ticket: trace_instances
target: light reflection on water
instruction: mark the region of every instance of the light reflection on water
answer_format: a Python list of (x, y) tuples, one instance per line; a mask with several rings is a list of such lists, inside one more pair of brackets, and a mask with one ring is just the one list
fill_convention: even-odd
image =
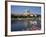
[(35, 30), (40, 30), (41, 28), (41, 20), (37, 19), (35, 20), (11, 20), (11, 31), (25, 31), (30, 30), (28, 31)]

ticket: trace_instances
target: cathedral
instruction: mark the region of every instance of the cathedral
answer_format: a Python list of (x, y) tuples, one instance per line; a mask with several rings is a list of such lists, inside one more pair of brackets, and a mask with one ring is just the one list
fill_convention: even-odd
[(29, 10), (25, 10), (23, 14), (25, 16), (29, 16), (27, 15), (32, 16), (34, 15), (29, 11)]

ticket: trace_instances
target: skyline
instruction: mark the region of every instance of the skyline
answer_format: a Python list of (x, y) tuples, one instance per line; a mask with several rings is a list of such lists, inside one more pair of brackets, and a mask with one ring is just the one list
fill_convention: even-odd
[(31, 12), (29, 13), (37, 14), (41, 14), (41, 7), (35, 6), (21, 6), (11, 5), (11, 13), (16, 14), (14, 13), (18, 14), (22, 14), (26, 11), (24, 10), (29, 10)]

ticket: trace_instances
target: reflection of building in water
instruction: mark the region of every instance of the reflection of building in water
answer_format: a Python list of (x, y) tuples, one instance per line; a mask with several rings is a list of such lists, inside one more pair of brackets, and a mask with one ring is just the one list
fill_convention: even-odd
[(37, 21), (30, 21), (30, 25), (31, 24), (37, 25)]
[(26, 20), (24, 21), (25, 27), (27, 27), (28, 21)]

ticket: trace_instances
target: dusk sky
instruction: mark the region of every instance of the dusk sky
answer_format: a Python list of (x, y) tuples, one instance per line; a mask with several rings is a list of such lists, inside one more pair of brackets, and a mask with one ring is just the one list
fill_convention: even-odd
[(11, 5), (11, 13), (15, 14), (14, 13), (20, 14), (24, 13), (25, 10), (29, 10), (31, 13), (36, 14), (41, 14), (41, 7), (35, 6), (21, 6)]

